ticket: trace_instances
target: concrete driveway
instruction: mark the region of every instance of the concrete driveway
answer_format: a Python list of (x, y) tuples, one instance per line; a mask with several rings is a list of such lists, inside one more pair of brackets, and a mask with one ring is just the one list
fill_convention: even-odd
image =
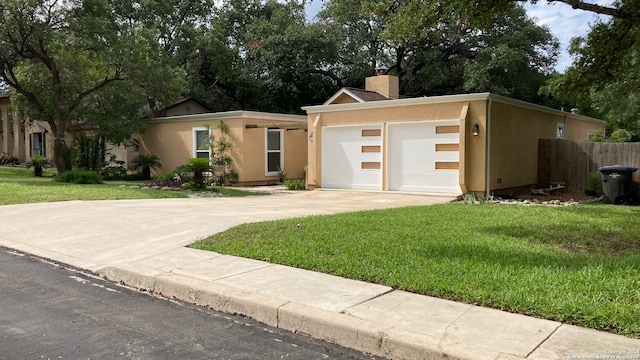
[(243, 223), (302, 216), (409, 206), (429, 205), (453, 201), (453, 197), (395, 193), (317, 190), (308, 192), (278, 193), (273, 195), (238, 198), (202, 198), (146, 200), (79, 201), (0, 206), (0, 245), (93, 271), (107, 266), (136, 261), (188, 245), (198, 238), (205, 237)]

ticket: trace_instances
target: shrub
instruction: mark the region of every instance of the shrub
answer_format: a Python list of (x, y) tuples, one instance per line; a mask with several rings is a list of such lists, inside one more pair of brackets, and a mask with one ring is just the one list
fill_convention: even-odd
[(172, 179), (164, 180), (155, 179), (150, 181), (145, 182), (145, 185), (149, 187), (158, 187), (162, 188), (164, 187), (177, 188), (179, 189), (184, 187), (186, 183), (180, 180), (176, 180)]
[(83, 133), (81, 133), (78, 139), (77, 138), (74, 145), (76, 158), (75, 157), (76, 165), (79, 168), (93, 170), (98, 170), (104, 166), (105, 166), (106, 150), (106, 141), (104, 137), (100, 135), (93, 137), (88, 137)]
[(31, 157), (31, 159), (26, 163), (26, 167), (29, 168), (33, 167), (34, 169), (34, 173), (33, 171), (34, 176), (38, 177), (42, 177), (43, 175), (43, 169), (46, 164), (47, 164), (47, 160), (43, 157), (41, 156), (37, 156), (35, 157)]
[(602, 183), (600, 174), (599, 170), (588, 174), (586, 187), (585, 190), (585, 194), (593, 196), (599, 196), (602, 192)]
[(142, 179), (145, 180), (151, 180), (151, 170), (152, 168), (156, 169), (162, 167), (162, 165), (159, 160), (158, 156), (151, 154), (140, 154), (132, 161), (136, 169), (141, 169)]
[(189, 190), (197, 191), (201, 191), (209, 189), (209, 187), (206, 183), (202, 182), (192, 181), (190, 181), (182, 185), (182, 189)]
[(300, 179), (289, 179), (284, 181), (284, 185), (290, 190), (303, 190), (306, 188), (304, 180)]
[(225, 175), (227, 182), (233, 183), (237, 182), (239, 178), (239, 174), (234, 170), (233, 169), (226, 173)]
[(127, 170), (124, 166), (124, 161), (120, 160), (115, 160), (101, 170), (100, 174), (103, 180), (123, 180), (127, 179)]
[(628, 130), (624, 129), (619, 129), (614, 131), (610, 134), (609, 141), (612, 142), (628, 142), (632, 139), (632, 135)]
[(208, 158), (190, 158), (187, 165), (185, 169), (190, 172), (194, 172), (193, 181), (197, 183), (204, 183), (204, 172), (210, 172), (212, 169)]
[(172, 181), (180, 179), (180, 177), (175, 173), (177, 172), (167, 172), (169, 173), (156, 174), (158, 175), (154, 176), (152, 180), (155, 181)]
[(102, 179), (98, 173), (94, 171), (88, 170), (71, 170), (57, 175), (54, 180), (57, 182), (61, 182), (79, 184), (103, 184)]
[(188, 174), (188, 172), (187, 165), (183, 165), (178, 167), (177, 167), (175, 171), (174, 172), (176, 177), (181, 180), (185, 182), (189, 181), (192, 179), (191, 178)]

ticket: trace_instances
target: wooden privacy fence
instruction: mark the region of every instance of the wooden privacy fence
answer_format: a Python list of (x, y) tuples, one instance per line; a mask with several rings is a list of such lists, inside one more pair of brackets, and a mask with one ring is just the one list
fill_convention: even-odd
[[(540, 139), (538, 150), (538, 181), (540, 185), (555, 182), (564, 182), (568, 192), (583, 192), (587, 184), (588, 173), (597, 171), (599, 167), (613, 165), (630, 166), (640, 169), (640, 147), (640, 143), (601, 143), (586, 141), (579, 141), (556, 139)], [(640, 170), (634, 173), (634, 182), (640, 182)]]

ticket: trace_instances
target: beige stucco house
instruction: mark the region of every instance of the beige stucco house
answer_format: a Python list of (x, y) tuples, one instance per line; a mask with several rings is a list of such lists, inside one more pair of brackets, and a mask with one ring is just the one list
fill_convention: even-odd
[(308, 163), (307, 188), (334, 188), (457, 194), (473, 192), (490, 195), (494, 190), (524, 187), (537, 183), (538, 139), (556, 138), (587, 140), (590, 133), (602, 130), (603, 121), (576, 114), (560, 111), (489, 93), (413, 98), (399, 98), (398, 77), (381, 75), (366, 79), (366, 90), (343, 88), (323, 105), (305, 107), (308, 117)]
[(149, 121), (147, 129), (139, 138), (140, 152), (154, 154), (158, 156), (163, 166), (157, 172), (168, 172), (186, 164), (189, 158), (211, 157), (211, 150), (208, 142), (211, 136), (218, 140), (222, 135), (216, 127), (222, 119), (229, 128), (229, 139), (232, 145), (229, 153), (232, 159), (232, 169), (238, 173), (238, 182), (245, 184), (261, 184), (279, 181), (279, 169), (284, 170), (289, 178), (301, 178), (307, 161), (307, 118), (303, 116), (244, 111), (233, 111), (228, 112), (170, 116), (156, 118)]
[[(173, 171), (180, 166), (187, 164), (188, 159), (194, 157), (210, 157), (211, 151), (207, 142), (210, 136), (218, 138), (222, 135), (215, 129), (221, 119), (230, 127), (229, 139), (232, 145), (230, 152), (233, 170), (238, 173), (238, 183), (251, 184), (273, 183), (279, 181), (280, 169), (286, 172), (288, 178), (302, 178), (307, 160), (307, 118), (302, 116), (244, 111), (212, 113), (203, 105), (191, 98), (181, 100), (161, 112), (159, 117), (149, 120), (145, 133), (134, 135), (139, 147), (109, 145), (108, 153), (125, 162), (125, 167), (132, 169), (133, 159), (140, 153), (157, 155), (163, 166), (156, 173)], [(2, 154), (5, 158), (14, 157), (21, 163), (25, 163), (31, 156), (43, 156), (48, 159), (53, 160), (53, 136), (47, 123), (38, 121), (27, 122), (13, 121), (19, 116), (11, 104), (8, 93), (0, 93), (0, 141)]]

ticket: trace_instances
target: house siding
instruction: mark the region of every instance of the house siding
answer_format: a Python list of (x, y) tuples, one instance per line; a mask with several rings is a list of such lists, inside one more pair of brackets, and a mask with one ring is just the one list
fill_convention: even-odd
[(550, 112), (545, 112), (500, 102), (492, 102), (491, 108), (490, 161), (490, 190), (504, 189), (536, 184), (538, 173), (538, 139), (556, 139), (556, 126), (560, 123), (565, 124), (565, 138), (571, 140), (587, 140), (588, 130), (596, 130), (601, 129), (602, 123), (595, 121), (573, 117), (570, 113)]

